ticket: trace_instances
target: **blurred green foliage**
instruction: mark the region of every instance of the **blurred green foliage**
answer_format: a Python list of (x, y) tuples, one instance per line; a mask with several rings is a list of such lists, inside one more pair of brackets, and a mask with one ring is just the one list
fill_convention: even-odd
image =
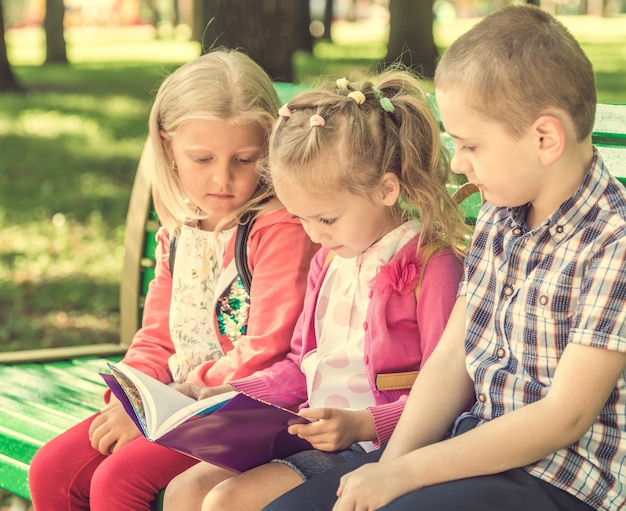
[(0, 173), (3, 177), (0, 187), (0, 351), (8, 350), (117, 341), (119, 290), (125, 216), (138, 157), (146, 136), (146, 120), (152, 91), (158, 80), (176, 65), (82, 64), (70, 66), (16, 66), (17, 76), (28, 92), (0, 96)]
[[(153, 41), (124, 32), (116, 33), (111, 44), (111, 34), (67, 33), (71, 66), (43, 66), (41, 38), (17, 32), (8, 34), (9, 56), (25, 94), (0, 94), (0, 351), (118, 341), (119, 293), (125, 218), (136, 166), (147, 132), (147, 118), (154, 91), (170, 71), (200, 52), (194, 44), (177, 41)], [(336, 31), (334, 43), (318, 42), (314, 55), (299, 54), (294, 57), (299, 81), (315, 83), (320, 75), (359, 77), (368, 69), (375, 70), (377, 61), (385, 54), (384, 33), (380, 28), (361, 30), (347, 24)], [(576, 17), (572, 29), (595, 64), (600, 101), (626, 103), (626, 34), (623, 18), (620, 26), (610, 19), (600, 28), (598, 19), (589, 21), (590, 29)], [(436, 27), (436, 36), (442, 50), (472, 23), (461, 20), (453, 24)]]

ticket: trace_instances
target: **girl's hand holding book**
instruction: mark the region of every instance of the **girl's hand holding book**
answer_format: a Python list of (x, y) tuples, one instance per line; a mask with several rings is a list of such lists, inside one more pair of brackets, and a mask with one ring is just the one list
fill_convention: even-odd
[(314, 448), (325, 451), (333, 451), (346, 449), (356, 442), (377, 440), (373, 421), (368, 410), (353, 410), (334, 408), (303, 408), (298, 414), (314, 422), (307, 424), (295, 424), (288, 428), (289, 433), (296, 435), (310, 442)]
[(111, 395), (110, 401), (97, 417), (93, 421), (89, 429), (89, 437), (92, 447), (103, 455), (109, 455), (116, 451), (134, 439), (140, 437), (141, 433), (126, 412), (118, 399), (113, 395)]

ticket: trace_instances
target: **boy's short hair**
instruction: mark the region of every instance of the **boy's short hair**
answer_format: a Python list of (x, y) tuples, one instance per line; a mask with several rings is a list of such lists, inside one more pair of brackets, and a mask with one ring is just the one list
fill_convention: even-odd
[(435, 76), (435, 88), (464, 88), (472, 107), (486, 116), (504, 124), (511, 135), (517, 138), (547, 109), (556, 107), (565, 111), (572, 118), (579, 143), (587, 138), (592, 131), (597, 100), (593, 70), (591, 63), (577, 42), (565, 26), (545, 11), (531, 5), (517, 5), (503, 8), (487, 16), (452, 44), (440, 61)]

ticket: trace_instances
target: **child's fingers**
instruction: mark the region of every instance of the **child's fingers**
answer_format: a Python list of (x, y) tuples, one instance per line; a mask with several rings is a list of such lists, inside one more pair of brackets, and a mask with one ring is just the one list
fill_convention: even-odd
[(305, 408), (299, 411), (299, 415), (300, 415), (313, 421), (322, 420), (327, 420), (333, 418), (333, 408)]
[(308, 423), (310, 424), (296, 424), (289, 426), (288, 431), (290, 434), (299, 436), (303, 438), (309, 436), (315, 432), (315, 427), (312, 432), (311, 428), (316, 424)]
[(288, 428), (288, 432), (291, 434), (300, 436), (308, 440), (311, 435), (319, 433), (324, 430), (323, 424), (318, 421), (329, 419), (331, 416), (330, 409), (321, 408), (317, 409), (306, 408), (299, 411), (299, 415), (308, 419), (312, 422), (310, 423), (292, 425)]

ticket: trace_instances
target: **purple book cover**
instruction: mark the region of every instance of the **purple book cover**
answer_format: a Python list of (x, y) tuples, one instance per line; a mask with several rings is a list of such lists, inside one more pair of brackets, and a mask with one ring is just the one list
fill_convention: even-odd
[(159, 438), (158, 443), (193, 457), (228, 469), (242, 472), (271, 461), (276, 458), (284, 458), (294, 453), (313, 448), (309, 442), (287, 432), (287, 427), (292, 424), (309, 422), (308, 420), (292, 412), (256, 399), (240, 392), (226, 404), (213, 413), (184, 423)]
[[(313, 448), (309, 442), (287, 432), (288, 425), (299, 423), (306, 423), (310, 421), (293, 412), (257, 399), (243, 393), (239, 393), (223, 405), (209, 414), (198, 415), (183, 423), (153, 441), (156, 443), (201, 460), (232, 470), (242, 472), (271, 461), (276, 458), (284, 458), (294, 453)], [(112, 374), (101, 374), (114, 395), (120, 400), (125, 410), (140, 430), (146, 436), (145, 428), (121, 385)]]

